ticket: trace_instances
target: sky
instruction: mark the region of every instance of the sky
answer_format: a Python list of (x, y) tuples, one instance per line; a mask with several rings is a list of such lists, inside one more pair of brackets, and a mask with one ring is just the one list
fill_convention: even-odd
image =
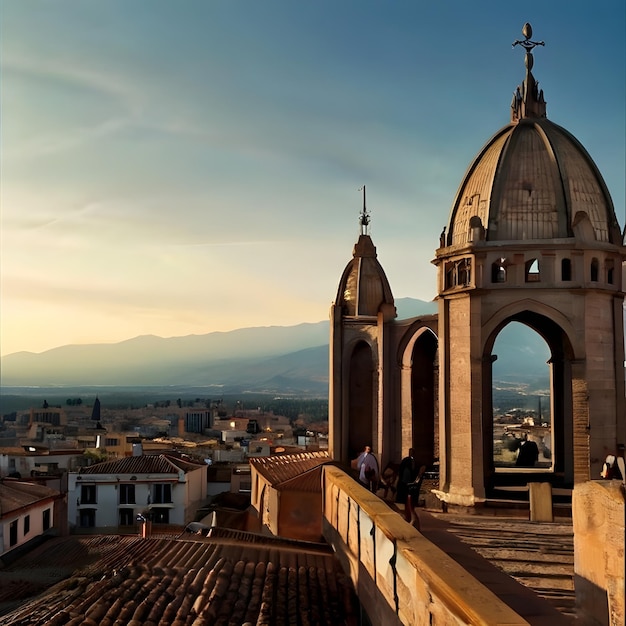
[(575, 135), (595, 160), (610, 190), (622, 229), (625, 219), (626, 5), (623, 0), (529, 0), (521, 4), (491, 0), (317, 0), (308, 3), (289, 0), (3, 0), (0, 6), (0, 218), (0, 353), (40, 352), (66, 344), (111, 343), (146, 334), (170, 337), (257, 326), (285, 326), (325, 320), (359, 232), (360, 188), (366, 184), (371, 235), (395, 298), (434, 299), (437, 279), (431, 261), (464, 172), (486, 141), (509, 122), (511, 95), (524, 76), (523, 49), (512, 46), (526, 21), (533, 25), (533, 39), (546, 42), (534, 52), (534, 74), (544, 92), (549, 118)]

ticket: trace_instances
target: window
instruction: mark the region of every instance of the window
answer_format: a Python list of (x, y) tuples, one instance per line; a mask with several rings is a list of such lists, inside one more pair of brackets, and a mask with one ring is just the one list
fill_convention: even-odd
[(119, 526), (130, 526), (134, 524), (134, 510), (127, 508), (123, 508), (119, 510)]
[(163, 509), (157, 508), (153, 508), (151, 511), (152, 522), (159, 524), (169, 524), (169, 509), (165, 508)]
[(572, 279), (571, 261), (568, 257), (561, 260), (561, 281), (571, 281)]
[(153, 488), (153, 503), (172, 503), (171, 492), (171, 484), (155, 484)]
[(51, 524), (51, 514), (50, 509), (47, 509), (43, 511), (43, 531), (45, 531), (49, 529)]
[(607, 274), (607, 283), (612, 285), (613, 283), (614, 285), (614, 261), (612, 260), (608, 260), (606, 264)]
[(14, 546), (17, 544), (18, 536), (18, 521), (16, 520), (10, 523), (10, 546)]
[(136, 504), (135, 495), (135, 484), (119, 484), (119, 504)]
[(87, 528), (95, 527), (96, 511), (95, 509), (80, 509), (80, 527)]
[(505, 263), (506, 259), (502, 258), (492, 264), (492, 274), (491, 283), (506, 283), (506, 268)]
[(80, 504), (97, 504), (96, 495), (96, 485), (81, 485), (81, 493)]
[(593, 283), (598, 281), (599, 273), (599, 265), (598, 260), (597, 258), (593, 258), (591, 262), (591, 269), (590, 267), (591, 273), (590, 279)]
[(445, 279), (446, 283), (445, 285), (446, 289), (457, 287), (465, 287), (471, 285), (471, 258), (465, 258), (447, 264), (446, 267)]
[(29, 532), (30, 530), (30, 515), (26, 515), (24, 518), (23, 523), (23, 533), (25, 537)]
[(532, 259), (527, 261), (525, 265), (525, 282), (540, 282), (540, 269), (539, 264), (537, 259)]
[(105, 447), (115, 447), (119, 445), (119, 439), (117, 438), (105, 438)]

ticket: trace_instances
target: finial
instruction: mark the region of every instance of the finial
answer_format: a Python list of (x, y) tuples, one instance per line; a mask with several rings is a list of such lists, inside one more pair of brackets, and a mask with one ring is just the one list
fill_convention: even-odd
[(517, 40), (513, 42), (512, 47), (515, 47), (516, 45), (520, 45), (526, 50), (527, 56), (537, 46), (545, 46), (544, 41), (536, 42), (529, 40), (532, 36), (532, 26), (528, 22), (523, 25), (522, 32), (525, 38), (524, 40)]
[(359, 190), (363, 192), (363, 206), (362, 211), (359, 217), (359, 221), (361, 228), (361, 235), (367, 235), (369, 228), (370, 216), (366, 208), (366, 188), (364, 184)]
[(514, 93), (511, 105), (511, 122), (517, 122), (523, 118), (529, 118), (546, 117), (546, 104), (543, 95), (543, 91), (538, 89), (538, 83), (532, 74), (532, 69), (534, 61), (532, 51), (536, 46), (545, 46), (544, 41), (532, 41), (532, 28), (530, 23), (525, 23), (522, 29), (524, 40), (517, 40), (513, 42), (512, 47), (519, 45), (524, 48), (526, 52), (525, 57), (526, 77), (522, 86), (517, 88)]

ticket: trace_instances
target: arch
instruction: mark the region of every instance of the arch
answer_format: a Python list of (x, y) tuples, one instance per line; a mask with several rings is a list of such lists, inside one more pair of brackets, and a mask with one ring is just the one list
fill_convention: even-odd
[[(580, 341), (580, 337), (566, 316), (555, 308), (532, 299), (527, 298), (519, 301), (514, 302), (499, 309), (484, 323), (482, 336), (486, 339), (483, 348), (483, 352), (492, 350), (495, 339), (494, 330), (500, 329), (510, 321), (524, 314), (529, 318), (535, 316), (548, 319), (563, 332), (567, 340), (566, 343), (568, 347), (566, 357), (571, 360), (576, 360), (584, 358), (584, 350)], [(542, 333), (542, 329), (530, 325), (535, 330), (548, 342), (547, 338)], [(491, 344), (488, 343), (491, 336), (492, 338)]]
[(408, 449), (412, 447), (419, 464), (431, 465), (439, 455), (438, 446), (437, 406), (438, 392), (438, 338), (433, 329), (419, 321), (411, 326), (400, 344), (399, 360), (402, 368), (401, 431), (401, 455), (405, 454)]
[(561, 281), (567, 282), (572, 280), (572, 264), (570, 258), (563, 258), (561, 261)]
[(525, 264), (525, 282), (539, 282), (541, 278), (540, 271), (540, 266), (538, 260), (535, 258), (528, 260)]
[(491, 269), (491, 282), (495, 284), (500, 283), (505, 283), (507, 279), (507, 272), (506, 268), (505, 259), (502, 258), (492, 264)]
[(365, 340), (359, 340), (354, 344), (348, 359), (347, 430), (348, 459), (356, 458), (365, 445), (375, 445), (374, 438), (375, 413), (374, 390), (374, 360), (371, 346)]
[[(574, 357), (574, 347), (566, 329), (553, 318), (560, 317), (563, 322), (563, 315), (546, 315), (547, 306), (541, 312), (518, 304), (507, 307), (507, 311), (500, 311), (497, 318), (490, 321), (489, 328), (485, 327), (483, 354), (483, 409), (482, 420), (483, 430), (485, 487), (487, 492), (503, 484), (524, 484), (532, 480), (538, 480), (537, 473), (541, 475), (541, 479), (560, 486), (571, 486), (573, 482), (574, 431), (572, 399), (572, 381), (571, 364)], [(494, 355), (493, 350), (496, 338), (505, 326), (514, 321), (521, 323), (538, 333), (545, 341), (550, 352), (550, 358), (548, 362), (550, 369), (551, 422), (552, 434), (551, 442), (553, 458), (550, 468), (512, 469), (496, 470), (493, 451), (494, 428), (493, 423), (493, 392), (492, 388)], [(539, 308), (535, 302), (526, 300), (526, 305), (532, 304), (535, 309)]]

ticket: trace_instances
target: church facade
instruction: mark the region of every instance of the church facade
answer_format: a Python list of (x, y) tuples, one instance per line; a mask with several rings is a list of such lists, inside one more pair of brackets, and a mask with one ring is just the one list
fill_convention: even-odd
[[(625, 233), (620, 229), (610, 194), (592, 158), (571, 133), (547, 119), (545, 99), (533, 75), (532, 30), (526, 23), (519, 45), (525, 49), (525, 76), (511, 102), (511, 122), (495, 134), (479, 152), (462, 179), (433, 260), (437, 270), (438, 314), (398, 321), (392, 291), (369, 233), (369, 219), (364, 198), (359, 239), (341, 278), (331, 312), (329, 410), (331, 456), (346, 466), (366, 444), (372, 445), (382, 466), (400, 459), (412, 447), (420, 464), (439, 464), (439, 499), (452, 505), (475, 506), (498, 493), (498, 489), (539, 481), (566, 488), (599, 476), (607, 454), (622, 454), (626, 437), (626, 406), (624, 374), (624, 270), (626, 263)], [(549, 417), (545, 423), (504, 423), (494, 409), (493, 389), (494, 345), (499, 334), (514, 321), (538, 333), (549, 349)], [(523, 447), (539, 446), (535, 458), (520, 465)]]

